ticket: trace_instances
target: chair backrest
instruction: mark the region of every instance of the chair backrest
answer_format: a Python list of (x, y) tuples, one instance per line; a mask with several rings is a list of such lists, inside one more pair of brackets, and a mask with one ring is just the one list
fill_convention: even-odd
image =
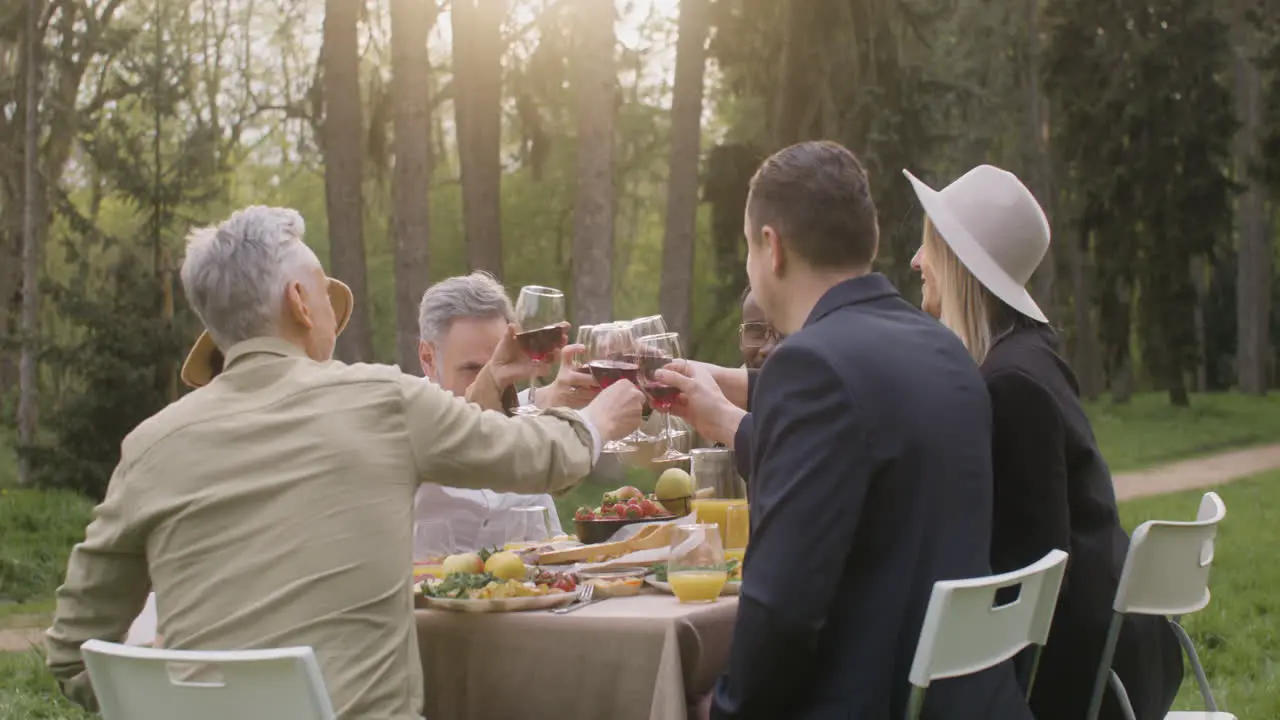
[(1183, 615), (1203, 609), (1210, 600), (1208, 583), (1218, 525), (1225, 516), (1225, 506), (1217, 493), (1209, 492), (1204, 495), (1195, 522), (1149, 521), (1139, 526), (1133, 534), (1113, 605), (1115, 612), (1155, 615)]
[[(1030, 644), (1043, 646), (1047, 640), (1068, 556), (1062, 550), (1054, 550), (1035, 563), (1020, 570), (984, 578), (938, 581), (933, 588), (909, 677), (911, 685), (924, 689), (934, 680), (967, 675), (996, 665), (1012, 657)], [(1002, 605), (995, 605), (997, 590), (1021, 585), (1017, 599)]]
[(90, 639), (81, 649), (104, 720), (228, 720), (332, 720), (335, 716), (323, 679), (311, 647), (237, 651), (178, 651), (126, 646)]

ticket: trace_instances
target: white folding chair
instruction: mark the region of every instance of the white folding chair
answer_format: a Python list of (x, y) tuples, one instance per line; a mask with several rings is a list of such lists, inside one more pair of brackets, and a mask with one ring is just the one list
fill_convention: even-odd
[[(912, 687), (906, 715), (908, 720), (916, 720), (922, 711), (925, 692), (932, 681), (971, 674), (1005, 662), (1032, 643), (1037, 646), (1027, 690), (1029, 697), (1042, 649), (1047, 640), (1068, 556), (1062, 550), (1052, 550), (1041, 560), (1021, 570), (983, 578), (939, 581), (934, 584), (909, 676)], [(1002, 605), (995, 605), (998, 590), (1021, 585), (1017, 599)]]
[(336, 717), (311, 647), (234, 651), (179, 651), (127, 646), (95, 640), (84, 642), (82, 652), (104, 720), (228, 720), (332, 720)]
[(1194, 671), (1206, 708), (1204, 712), (1170, 712), (1165, 720), (1235, 720), (1235, 715), (1219, 711), (1193, 643), (1178, 621), (1181, 615), (1198, 611), (1206, 607), (1210, 599), (1208, 582), (1218, 524), (1225, 516), (1225, 505), (1215, 492), (1208, 492), (1203, 496), (1195, 522), (1147, 521), (1134, 530), (1113, 605), (1114, 612), (1093, 688), (1087, 720), (1097, 720), (1108, 683), (1115, 693), (1125, 717), (1134, 720), (1135, 715), (1123, 684), (1111, 667), (1124, 616), (1130, 614), (1170, 616), (1172, 628)]

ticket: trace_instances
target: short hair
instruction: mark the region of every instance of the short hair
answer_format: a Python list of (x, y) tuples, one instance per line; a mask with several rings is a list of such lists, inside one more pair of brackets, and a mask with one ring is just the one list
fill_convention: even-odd
[(815, 268), (828, 269), (859, 268), (869, 266), (875, 258), (878, 247), (878, 221), (866, 171), (855, 155), (845, 147), (831, 141), (810, 141), (796, 144), (779, 151), (764, 161), (751, 180), (746, 213), (752, 230), (757, 237), (763, 225), (772, 227), (786, 245)]
[(326, 293), (323, 284), (305, 273), (322, 267), (315, 253), (302, 241), (305, 224), (300, 214), (293, 209), (253, 206), (238, 211), (220, 225), (195, 229), (189, 233), (184, 261), (180, 273), (185, 295), (217, 346), (225, 351), (234, 344), (257, 337), (274, 335), (279, 332), (279, 320), (287, 284), (296, 281), (311, 284), (318, 293)]
[(511, 322), (515, 322), (515, 314), (505, 288), (489, 272), (475, 271), (468, 275), (452, 277), (441, 281), (428, 288), (421, 299), (419, 310), (419, 323), (420, 339), (437, 345), (456, 320), (464, 318), (501, 318)]

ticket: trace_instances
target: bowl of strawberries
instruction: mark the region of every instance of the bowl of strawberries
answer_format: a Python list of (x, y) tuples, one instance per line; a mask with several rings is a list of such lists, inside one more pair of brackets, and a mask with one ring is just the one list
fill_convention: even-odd
[(620, 528), (637, 523), (670, 520), (676, 518), (653, 495), (647, 496), (635, 487), (625, 486), (613, 491), (604, 493), (600, 505), (594, 508), (582, 506), (574, 514), (575, 531), (579, 541), (585, 544), (595, 544), (605, 542)]

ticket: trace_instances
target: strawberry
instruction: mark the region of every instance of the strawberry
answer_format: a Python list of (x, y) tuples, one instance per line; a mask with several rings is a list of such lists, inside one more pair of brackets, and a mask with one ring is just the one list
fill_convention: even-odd
[(641, 503), (642, 514), (647, 517), (662, 515), (664, 512), (664, 508), (656, 502), (651, 500), (646, 500)]
[(643, 510), (637, 505), (628, 505), (626, 511), (626, 518), (631, 519), (638, 519), (643, 517)]
[(619, 518), (627, 518), (628, 509), (625, 504), (618, 504), (613, 507), (613, 513)]
[(575, 510), (574, 519), (578, 521), (591, 519), (594, 514), (591, 508), (583, 506)]

